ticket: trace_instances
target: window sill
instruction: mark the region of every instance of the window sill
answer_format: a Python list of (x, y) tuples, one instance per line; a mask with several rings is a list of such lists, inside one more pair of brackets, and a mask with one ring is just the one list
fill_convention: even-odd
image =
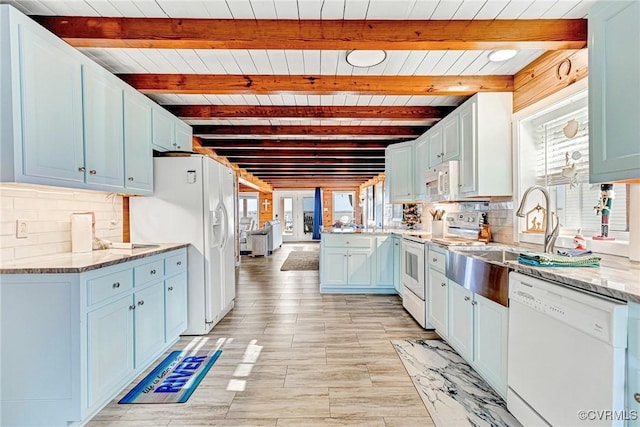
[[(629, 255), (629, 241), (615, 239), (617, 240), (604, 241), (594, 240), (589, 237), (585, 237), (587, 249), (595, 253), (605, 254), (617, 256), (628, 257)], [(544, 240), (544, 235), (530, 235), (520, 234), (519, 239), (520, 243), (527, 243), (540, 245), (542, 247)], [(571, 236), (559, 236), (556, 241), (556, 248), (574, 248), (573, 237)]]

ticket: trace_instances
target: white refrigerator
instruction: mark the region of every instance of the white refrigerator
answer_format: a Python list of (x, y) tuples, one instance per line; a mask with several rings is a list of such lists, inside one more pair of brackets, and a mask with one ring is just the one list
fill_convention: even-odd
[(154, 157), (154, 195), (150, 197), (130, 197), (130, 221), (131, 243), (189, 243), (188, 254), (188, 327), (184, 335), (200, 335), (208, 333), (233, 307), (235, 295), (235, 202), (234, 198), (235, 176), (232, 170), (205, 156), (199, 155), (181, 157)]

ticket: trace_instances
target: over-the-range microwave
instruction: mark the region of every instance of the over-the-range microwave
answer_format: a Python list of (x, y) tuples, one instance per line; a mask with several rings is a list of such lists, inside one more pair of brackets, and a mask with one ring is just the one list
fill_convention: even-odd
[(426, 190), (424, 201), (427, 202), (450, 201), (456, 199), (458, 190), (458, 161), (453, 160), (438, 165), (427, 170), (424, 174), (424, 179)]

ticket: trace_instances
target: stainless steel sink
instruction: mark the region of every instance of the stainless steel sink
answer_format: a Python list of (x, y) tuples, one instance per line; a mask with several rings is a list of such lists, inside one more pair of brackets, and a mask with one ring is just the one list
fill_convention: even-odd
[(519, 253), (513, 251), (508, 249), (506, 250), (501, 250), (479, 251), (472, 250), (467, 252), (469, 255), (479, 257), (484, 260), (504, 264), (508, 261), (516, 261), (518, 257)]
[(509, 269), (505, 261), (517, 260), (518, 253), (510, 249), (501, 249), (475, 248), (461, 251), (450, 250), (448, 254), (446, 276), (458, 284), (472, 291), (504, 306), (508, 306), (508, 277)]

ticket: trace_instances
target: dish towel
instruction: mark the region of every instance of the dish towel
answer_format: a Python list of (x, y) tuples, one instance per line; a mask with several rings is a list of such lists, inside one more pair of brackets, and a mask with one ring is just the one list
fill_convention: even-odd
[(525, 252), (520, 254), (517, 261), (521, 264), (540, 267), (596, 267), (600, 265), (600, 257), (588, 254), (577, 256), (569, 256), (553, 254)]

